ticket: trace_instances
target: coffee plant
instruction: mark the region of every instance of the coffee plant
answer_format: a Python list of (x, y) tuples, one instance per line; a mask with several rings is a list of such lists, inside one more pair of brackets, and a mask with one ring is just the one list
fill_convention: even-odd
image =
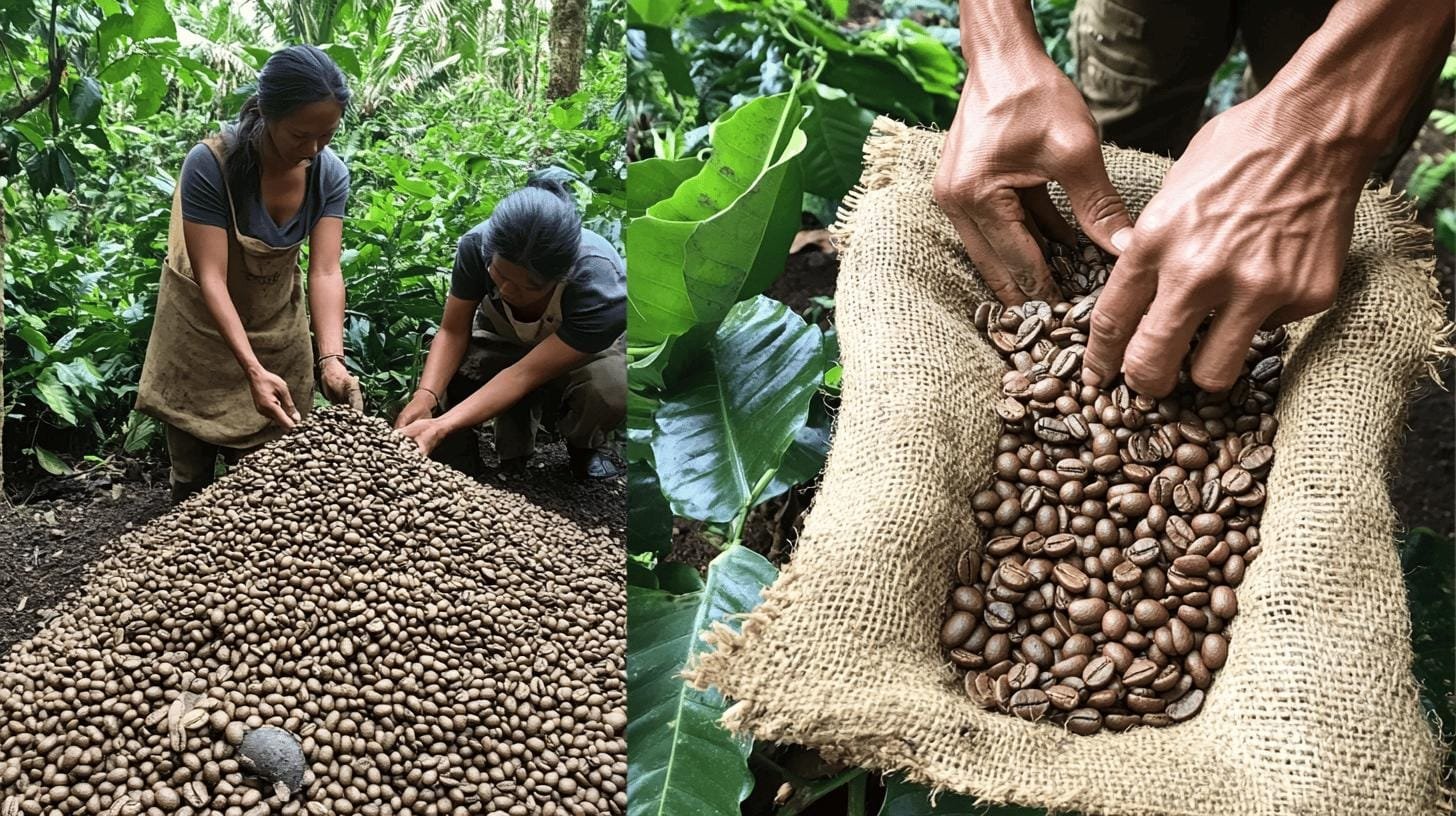
[(219, 0), (144, 0), (57, 4), (23, 0), (0, 9), (0, 42), (10, 69), (0, 72), (0, 108), (31, 97), (58, 75), (51, 96), (26, 111), (0, 109), (0, 183), (7, 226), (5, 369), (6, 464), (63, 474), (160, 447), (159, 427), (131, 410), (154, 309), (173, 186), (188, 148), (237, 114), (268, 54), (286, 44), (310, 41), (327, 50), (348, 76), (356, 98), (332, 146), (351, 170), (352, 186), (343, 238), (348, 366), (360, 377), (370, 412), (388, 414), (409, 397), (442, 310), (456, 239), (535, 173), (552, 174), (574, 189), (588, 226), (618, 241), (625, 194), (620, 103), (623, 88), (621, 0), (597, 0), (591, 7), (580, 91), (548, 100), (544, 53), (547, 9), (536, 4), (473, 2), (445, 4), (401, 0), (369, 5), (327, 0), (267, 0), (252, 14)]
[[(861, 146), (877, 113), (924, 125), (948, 126), (963, 75), (955, 3), (932, 0), (892, 0), (871, 6), (882, 16), (848, 21), (848, 0), (658, 0), (628, 0), (628, 149), (629, 377), (629, 745), (630, 813), (785, 814), (836, 812), (824, 797), (841, 794), (851, 814), (864, 814), (878, 798), (880, 816), (923, 814), (1041, 814), (1039, 810), (989, 806), (949, 794), (929, 800), (928, 791), (890, 776), (875, 782), (862, 769), (791, 769), (785, 750), (733, 737), (716, 725), (728, 705), (716, 691), (697, 692), (676, 676), (703, 647), (697, 633), (757, 606), (760, 590), (777, 578), (776, 566), (743, 544), (745, 522), (754, 507), (816, 477), (824, 463), (840, 377), (834, 334), (763, 294), (783, 271), (788, 249), (806, 211), (827, 224), (860, 173)], [(1032, 8), (1047, 51), (1066, 74), (1076, 73), (1067, 33), (1073, 0), (1037, 0)], [(693, 567), (670, 560), (675, 520), (699, 522), (723, 547), (702, 578)], [(1239, 101), (1248, 59), (1238, 47), (1216, 76), (1206, 106), (1214, 114)]]

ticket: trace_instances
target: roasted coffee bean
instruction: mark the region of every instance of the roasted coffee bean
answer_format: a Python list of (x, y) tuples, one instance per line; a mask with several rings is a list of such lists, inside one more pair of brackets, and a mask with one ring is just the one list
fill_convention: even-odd
[(1097, 656), (1090, 660), (1081, 674), (1081, 679), (1091, 689), (1100, 689), (1112, 682), (1116, 674), (1116, 667), (1110, 659), (1104, 656)]
[(1046, 693), (1038, 689), (1024, 689), (1015, 693), (1010, 700), (1010, 711), (1023, 719), (1035, 721), (1043, 718), (1046, 714), (1050, 703)]
[(1012, 561), (1005, 561), (998, 567), (996, 575), (1002, 585), (1019, 592), (1025, 592), (1038, 582), (1022, 565)]
[(988, 664), (993, 666), (1009, 658), (1011, 650), (1011, 642), (1008, 635), (998, 632), (988, 638), (983, 652)]
[(1055, 684), (1044, 690), (1051, 706), (1062, 711), (1070, 711), (1076, 708), (1081, 703), (1081, 694), (1075, 689), (1065, 684)]
[(1052, 648), (1038, 635), (1033, 634), (1024, 638), (1021, 644), (1020, 651), (1027, 661), (1034, 664), (1043, 669), (1049, 668), (1053, 663), (1054, 658)]
[(1169, 618), (1169, 614), (1164, 606), (1156, 600), (1145, 598), (1137, 603), (1133, 612), (1134, 620), (1145, 630), (1155, 629), (1166, 624)]
[(988, 604), (983, 616), (986, 623), (993, 631), (1002, 632), (1010, 630), (1014, 625), (1017, 618), (1012, 604), (1005, 601), (996, 601)]
[(1012, 689), (1017, 690), (1034, 687), (1040, 675), (1039, 669), (1034, 665), (1026, 663), (1015, 665), (1007, 675), (1008, 681)]
[(1076, 735), (1087, 736), (1097, 733), (1101, 729), (1102, 717), (1100, 712), (1092, 708), (1081, 708), (1070, 712), (1067, 716), (1065, 723), (1067, 730)]
[(1227, 641), (1221, 634), (1212, 633), (1206, 635), (1200, 647), (1199, 654), (1204, 666), (1211, 671), (1215, 671), (1223, 667), (1226, 663), (1228, 646)]
[(1083, 626), (1100, 623), (1108, 608), (1107, 602), (1101, 598), (1094, 597), (1076, 600), (1069, 605), (1067, 611), (1068, 616), (1073, 623)]
[(1135, 658), (1131, 649), (1119, 641), (1109, 641), (1102, 646), (1102, 653), (1113, 662), (1116, 671), (1120, 674), (1128, 669)]
[(1109, 639), (1114, 640), (1121, 638), (1128, 630), (1129, 624), (1127, 614), (1120, 609), (1113, 608), (1106, 611), (1100, 619), (1101, 632)]
[(1061, 562), (1053, 569), (1052, 576), (1053, 580), (1068, 592), (1074, 594), (1080, 594), (1088, 588), (1088, 577), (1085, 572), (1068, 562)]
[(941, 643), (948, 648), (958, 647), (967, 640), (976, 626), (975, 616), (968, 612), (959, 611), (946, 619), (941, 631)]
[(979, 616), (984, 610), (984, 597), (982, 591), (974, 587), (962, 585), (956, 588), (952, 594), (952, 605), (955, 609), (966, 612), (974, 616)]
[(1163, 712), (1167, 703), (1150, 689), (1134, 688), (1129, 690), (1123, 702), (1129, 710), (1140, 715), (1145, 715)]
[[(1246, 359), (1250, 374), (1222, 394), (1196, 392), (1184, 371), (1173, 395), (1160, 399), (1135, 394), (1121, 382), (1105, 392), (1077, 381), (1095, 297), (1078, 297), (1067, 303), (978, 308), (974, 319), (1012, 365), (1001, 379), (1006, 401), (991, 484), (970, 496), (974, 518), (993, 534), (979, 563), (958, 560), (948, 613), (981, 614), (967, 642), (952, 648), (955, 665), (982, 662), (981, 676), (1001, 677), (1011, 670), (1013, 649), (1020, 679), (1035, 670), (1037, 691), (1060, 690), (1046, 717), (1071, 724), (1070, 707), (1103, 714), (1102, 727), (1117, 729), (1178, 721), (1164, 706), (1171, 699), (1196, 712), (1190, 693), (1204, 689), (1227, 656), (1226, 622), (1238, 610), (1233, 588), (1242, 583), (1248, 562), (1260, 552), (1257, 536), (1276, 425), (1271, 415), (1282, 333), (1261, 333)], [(1085, 275), (1080, 265), (1065, 248), (1052, 244), (1052, 265), (1060, 274)], [(999, 707), (1010, 712), (1009, 687)], [(1112, 677), (1101, 677), (1103, 663), (1112, 665)], [(1101, 258), (1089, 245), (1088, 258)]]
[[(1227, 586), (1216, 586), (1210, 592), (1210, 608), (1213, 613), (1224, 620), (1230, 620), (1237, 614), (1238, 608), (1237, 595)], [(1225, 573), (1227, 579), (1229, 571), (1226, 566)], [(1231, 555), (1231, 560), (1240, 557)], [(1242, 564), (1242, 558), (1238, 562)]]
[(1166, 705), (1165, 712), (1176, 722), (1182, 722), (1192, 717), (1202, 706), (1204, 699), (1204, 692), (1199, 689), (1192, 689), (1176, 700)]

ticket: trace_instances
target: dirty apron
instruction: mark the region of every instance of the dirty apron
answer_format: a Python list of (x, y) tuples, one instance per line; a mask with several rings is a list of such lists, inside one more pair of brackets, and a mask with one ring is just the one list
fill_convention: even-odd
[[(232, 449), (252, 448), (277, 438), (285, 432), (255, 410), (247, 376), (237, 362), (207, 309), (190, 263), (184, 238), (180, 180), (173, 195), (167, 246), (155, 316), (138, 389), (136, 409), (206, 443)], [(311, 407), (314, 384), (312, 345), (299, 262), (302, 241), (280, 248), (241, 233), (224, 166), (224, 192), (232, 215), (227, 273), (227, 290), (259, 363), (287, 382), (295, 407), (305, 416)], [(225, 153), (218, 136), (203, 141), (223, 166)]]
[[(605, 442), (608, 430), (620, 425), (625, 416), (626, 375), (624, 350), (620, 342), (592, 355), (574, 369), (539, 387), (493, 419), (496, 452), (503, 461), (531, 455), (543, 415), (553, 414), (562, 436), (571, 448), (597, 448)], [(505, 302), (498, 309), (489, 298), (483, 299), (476, 313), (470, 345), (456, 375), (447, 388), (447, 403), (458, 404), (495, 376), (524, 357), (530, 350), (556, 333), (563, 320), (561, 304), (566, 281), (558, 283), (538, 320), (520, 321)], [(477, 468), (474, 430), (455, 434), (440, 447), (438, 458), (470, 472)]]

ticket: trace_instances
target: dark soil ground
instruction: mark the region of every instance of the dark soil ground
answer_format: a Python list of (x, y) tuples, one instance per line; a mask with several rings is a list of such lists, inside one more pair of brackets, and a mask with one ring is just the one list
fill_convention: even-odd
[[(53, 615), (58, 604), (81, 588), (89, 565), (103, 558), (112, 540), (171, 509), (165, 464), (153, 462), (146, 466), (132, 466), (112, 477), (79, 476), (26, 483), (7, 483), (17, 503), (0, 510), (0, 656), (16, 641), (33, 636)], [(579, 485), (570, 478), (564, 444), (557, 441), (539, 443), (537, 454), (522, 475), (500, 476), (489, 432), (482, 438), (482, 456), (488, 472), (478, 480), (521, 495), (536, 504), (565, 516), (586, 529), (600, 530), (625, 541), (625, 479), (621, 477)], [(619, 470), (625, 463), (615, 450), (611, 454)]]

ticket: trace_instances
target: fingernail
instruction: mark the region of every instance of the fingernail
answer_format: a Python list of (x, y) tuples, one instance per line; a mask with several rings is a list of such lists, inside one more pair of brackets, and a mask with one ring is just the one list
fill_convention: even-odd
[(1111, 242), (1118, 252), (1124, 252), (1132, 239), (1133, 233), (1133, 228), (1124, 227), (1115, 232), (1111, 238)]
[(1101, 384), (1101, 376), (1096, 372), (1090, 368), (1084, 367), (1082, 373), (1081, 378), (1084, 384), (1094, 387), (1099, 387)]

